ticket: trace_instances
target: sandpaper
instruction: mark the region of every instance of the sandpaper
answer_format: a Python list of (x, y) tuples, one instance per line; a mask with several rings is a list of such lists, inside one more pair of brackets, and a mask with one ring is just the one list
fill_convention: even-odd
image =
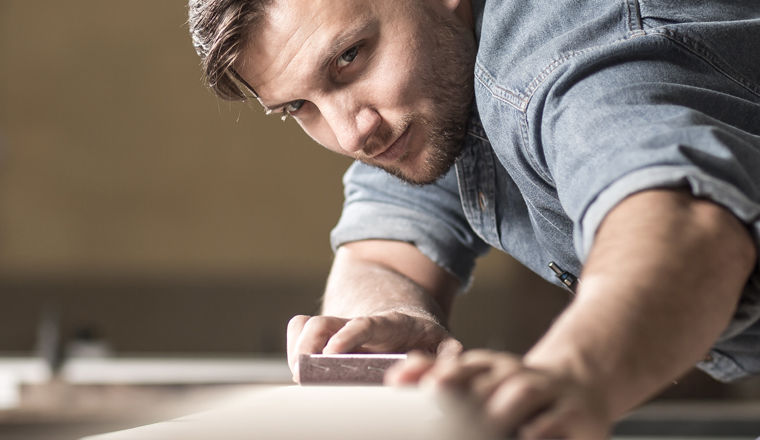
[(330, 355), (316, 354), (308, 355), (299, 355), (299, 376), (301, 385), (325, 385), (329, 384), (340, 385), (361, 385), (382, 384), (385, 371), (396, 362), (407, 359), (405, 354), (342, 354)]

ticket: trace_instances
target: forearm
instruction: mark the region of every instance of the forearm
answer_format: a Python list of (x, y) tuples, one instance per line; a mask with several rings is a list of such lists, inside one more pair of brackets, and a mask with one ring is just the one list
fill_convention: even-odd
[(524, 357), (527, 365), (569, 373), (595, 390), (605, 401), (613, 416), (617, 417), (656, 392), (683, 373), (704, 356), (731, 319), (742, 289), (755, 261), (754, 247), (747, 231), (730, 213), (709, 202), (696, 200), (686, 193), (671, 191), (651, 191), (630, 197), (609, 214), (597, 234), (595, 245), (585, 266), (577, 298), (539, 343)]
[(463, 348), (445, 329), (453, 297), (458, 288), (457, 279), (434, 263), (409, 243), (375, 240), (347, 243), (339, 248), (326, 288), (321, 315), (317, 316), (297, 315), (288, 324), (288, 357), (295, 381), (299, 380), (296, 364), (300, 354), (361, 352), (404, 353), (414, 349), (441, 356), (456, 356)]
[[(439, 268), (419, 264), (415, 259), (420, 257), (400, 254), (381, 256), (374, 254), (370, 257), (361, 248), (346, 246), (339, 250), (329, 277), (323, 300), (321, 313), (325, 315), (351, 318), (391, 311), (403, 311), (409, 314), (424, 315), (435, 320), (445, 326), (449, 316), (453, 295), (459, 284), (452, 277), (441, 274), (425, 273), (431, 271), (443, 271)], [(409, 246), (401, 243), (384, 243), (391, 248)]]

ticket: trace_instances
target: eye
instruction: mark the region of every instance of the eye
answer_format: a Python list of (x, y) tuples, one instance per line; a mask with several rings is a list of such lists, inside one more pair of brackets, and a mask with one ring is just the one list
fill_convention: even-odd
[(302, 107), (305, 102), (304, 100), (297, 100), (292, 102), (291, 102), (284, 106), (283, 109), (286, 113), (291, 114), (295, 113), (296, 112)]
[(358, 54), (359, 46), (354, 46), (345, 52), (338, 58), (337, 63), (338, 68), (343, 68), (347, 66), (355, 59)]

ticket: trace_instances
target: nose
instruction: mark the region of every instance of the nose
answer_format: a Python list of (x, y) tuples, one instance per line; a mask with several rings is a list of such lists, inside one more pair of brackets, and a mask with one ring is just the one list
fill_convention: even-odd
[(362, 150), (370, 137), (380, 125), (381, 118), (377, 111), (365, 104), (358, 103), (349, 96), (342, 99), (330, 100), (321, 111), (336, 138), (341, 149), (349, 153), (355, 153)]

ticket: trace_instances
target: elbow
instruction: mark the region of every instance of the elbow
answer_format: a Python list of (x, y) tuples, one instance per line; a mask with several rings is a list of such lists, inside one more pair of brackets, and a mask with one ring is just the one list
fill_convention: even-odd
[(693, 206), (695, 216), (701, 226), (705, 240), (703, 249), (709, 253), (719, 271), (716, 276), (728, 276), (734, 280), (736, 289), (740, 293), (757, 264), (757, 247), (748, 226), (727, 209), (710, 201), (696, 199)]

